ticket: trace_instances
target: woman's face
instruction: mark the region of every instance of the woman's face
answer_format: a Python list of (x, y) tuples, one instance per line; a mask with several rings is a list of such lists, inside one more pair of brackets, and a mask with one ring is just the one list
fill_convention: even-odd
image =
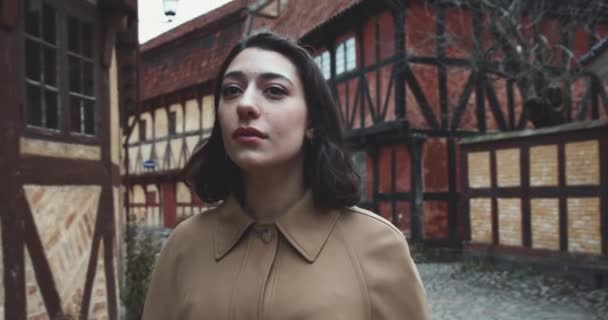
[(245, 171), (282, 165), (301, 159), (303, 142), (307, 125), (307, 107), (305, 102), (304, 91), (297, 69), (287, 58), (277, 52), (255, 48), (247, 48), (238, 54), (228, 67), (222, 80), (218, 112), (218, 119), (222, 132), (222, 138), (227, 154), (236, 165)]

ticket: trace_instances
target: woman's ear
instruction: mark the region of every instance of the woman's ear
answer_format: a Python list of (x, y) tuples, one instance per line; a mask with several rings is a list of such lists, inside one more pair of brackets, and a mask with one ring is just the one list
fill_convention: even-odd
[(305, 133), (305, 135), (307, 139), (312, 140), (314, 136), (314, 128), (308, 128)]

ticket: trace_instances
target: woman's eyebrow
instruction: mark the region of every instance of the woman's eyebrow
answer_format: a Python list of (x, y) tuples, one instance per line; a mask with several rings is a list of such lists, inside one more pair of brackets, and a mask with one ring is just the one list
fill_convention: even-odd
[[(257, 74), (257, 78), (258, 77), (264, 80), (270, 80), (279, 79), (284, 80), (288, 82), (293, 86), (293, 82), (288, 78), (287, 77), (277, 73), (269, 72), (265, 72), (263, 73)], [(245, 73), (241, 71), (230, 71), (224, 75), (224, 79), (232, 78), (238, 81), (244, 81), (248, 78), (247, 77)]]

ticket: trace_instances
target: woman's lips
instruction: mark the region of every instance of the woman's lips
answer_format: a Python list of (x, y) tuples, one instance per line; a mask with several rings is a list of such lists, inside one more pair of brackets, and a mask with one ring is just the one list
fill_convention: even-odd
[(258, 144), (263, 139), (267, 139), (267, 135), (264, 134), (258, 130), (254, 128), (250, 127), (240, 127), (233, 132), (232, 137), (239, 142), (245, 144)]

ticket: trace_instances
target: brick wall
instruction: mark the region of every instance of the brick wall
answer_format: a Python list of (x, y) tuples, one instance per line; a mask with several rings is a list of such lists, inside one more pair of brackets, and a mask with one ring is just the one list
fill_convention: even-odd
[(568, 143), (565, 145), (566, 163), (566, 183), (569, 185), (595, 185), (599, 184), (600, 171), (599, 164), (599, 149), (597, 139), (573, 143)]
[(468, 154), (468, 173), (469, 185), (473, 188), (477, 188), (490, 187), (491, 176), (490, 175), (490, 157), (489, 152), (473, 152)]
[(497, 180), (498, 186), (503, 187), (520, 186), (520, 150), (516, 148), (512, 148), (510, 149), (498, 150), (496, 153)]
[[(608, 231), (608, 200), (601, 198), (608, 196), (607, 176), (608, 150), (603, 150), (608, 144), (606, 133), (608, 122), (598, 121), (591, 125), (579, 124), (579, 129), (574, 125), (567, 125), (560, 129), (539, 130), (538, 136), (531, 131), (509, 133), (494, 137), (471, 139), (470, 144), (465, 138), (463, 146), (466, 175), (465, 198), (468, 210), (470, 237), (472, 243), (514, 247), (530, 250), (558, 251), (569, 254), (608, 255), (608, 237), (602, 233)], [(493, 243), (497, 237), (499, 243)], [(491, 205), (496, 201), (496, 206)]]
[(568, 250), (574, 252), (580, 252), (600, 254), (601, 250), (600, 219), (599, 213), (600, 209), (599, 204), (599, 198), (569, 198), (567, 202), (568, 214)]
[(557, 145), (545, 145), (543, 146), (535, 146), (530, 148), (530, 186), (558, 186), (558, 164)]
[(499, 244), (503, 245), (520, 246), (522, 245), (522, 234), (521, 199), (510, 199), (498, 198), (498, 208)]
[[(24, 185), (24, 192), (33, 216), (42, 244), (64, 311), (78, 314), (83, 295), (87, 269), (89, 261), (96, 218), (101, 192), (101, 186), (56, 186)], [(42, 299), (35, 272), (28, 252), (26, 256), (26, 278), (27, 310), (29, 319), (49, 319)], [(108, 313), (105, 305), (107, 297), (104, 290), (103, 294), (97, 298), (103, 300), (104, 304), (103, 312)], [(98, 268), (97, 274), (105, 277), (105, 269)], [(103, 264), (103, 254), (100, 253), (101, 260)], [(105, 281), (100, 288), (105, 288)]]
[(549, 198), (540, 198), (531, 200), (532, 247), (539, 249), (559, 250), (560, 246), (559, 239), (559, 199)]
[(469, 205), (470, 209), (471, 240), (474, 242), (492, 244), (492, 219), (491, 198), (472, 198)]

